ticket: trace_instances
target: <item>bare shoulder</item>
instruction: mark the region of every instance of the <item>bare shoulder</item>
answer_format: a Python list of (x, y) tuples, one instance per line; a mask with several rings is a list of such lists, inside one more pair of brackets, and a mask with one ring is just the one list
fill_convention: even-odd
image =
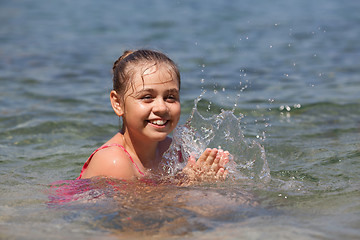
[(136, 172), (134, 172), (133, 166), (129, 157), (121, 148), (117, 147), (109, 147), (99, 151), (95, 153), (82, 177), (84, 178), (88, 178), (96, 176), (104, 176), (116, 178), (121, 179), (132, 179), (136, 177)]

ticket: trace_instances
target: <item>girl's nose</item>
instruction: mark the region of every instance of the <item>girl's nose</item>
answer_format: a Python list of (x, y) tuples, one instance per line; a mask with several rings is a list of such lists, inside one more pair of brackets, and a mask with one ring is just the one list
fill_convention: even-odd
[(168, 108), (165, 101), (161, 98), (162, 99), (158, 99), (154, 102), (153, 111), (155, 113), (162, 114), (168, 111)]

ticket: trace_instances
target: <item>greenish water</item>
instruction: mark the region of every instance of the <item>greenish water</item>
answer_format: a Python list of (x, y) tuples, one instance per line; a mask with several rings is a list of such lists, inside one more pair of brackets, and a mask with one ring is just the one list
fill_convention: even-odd
[[(360, 239), (360, 167), (360, 84), (359, 3), (355, 1), (281, 1), (277, 2), (161, 1), (106, 1), (102, 2), (15, 0), (0, 3), (0, 141), (0, 239), (125, 239), (142, 237), (164, 239)], [(181, 137), (177, 138), (189, 147), (221, 146), (232, 149), (237, 165), (226, 182), (183, 187), (149, 181), (130, 183), (102, 179), (91, 181), (74, 181), (91, 152), (112, 136), (117, 131), (119, 123), (109, 104), (108, 95), (111, 88), (111, 69), (113, 61), (127, 48), (156, 48), (165, 52), (178, 63), (182, 76), (182, 107), (181, 124), (185, 124), (192, 114), (195, 99), (201, 98), (196, 107), (202, 118), (196, 112), (191, 119), (192, 126), (198, 131), (199, 145), (192, 145)]]

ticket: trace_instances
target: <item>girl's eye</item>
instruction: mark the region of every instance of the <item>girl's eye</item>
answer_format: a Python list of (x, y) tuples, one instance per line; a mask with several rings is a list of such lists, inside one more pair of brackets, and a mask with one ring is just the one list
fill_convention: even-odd
[(145, 101), (150, 101), (154, 98), (150, 95), (145, 95), (139, 98), (142, 100)]
[(151, 95), (145, 95), (140, 98), (142, 99), (151, 99), (152, 98)]
[(170, 95), (166, 97), (166, 100), (170, 102), (174, 102), (177, 101), (178, 97), (177, 99), (177, 96), (173, 95)]

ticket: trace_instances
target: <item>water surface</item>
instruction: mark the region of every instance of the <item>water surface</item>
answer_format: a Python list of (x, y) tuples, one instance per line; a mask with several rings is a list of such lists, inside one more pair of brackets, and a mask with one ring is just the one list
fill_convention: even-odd
[[(114, 239), (144, 236), (156, 238), (203, 239), (280, 239), (358, 239), (360, 235), (359, 175), (360, 143), (360, 52), (359, 3), (355, 1), (249, 1), (234, 2), (214, 1), (130, 1), (61, 1), (15, 0), (0, 2), (0, 195), (0, 237), (12, 239), (82, 239), (89, 238)], [(90, 153), (117, 132), (119, 123), (109, 104), (108, 95), (111, 88), (111, 69), (113, 62), (125, 50), (130, 48), (152, 48), (165, 52), (178, 64), (182, 75), (182, 107), (181, 124), (185, 124), (191, 115), (195, 99), (202, 95), (196, 107), (202, 116), (191, 120), (195, 127), (210, 126), (226, 110), (228, 120), (216, 134), (213, 141), (204, 141), (202, 145), (219, 145), (244, 147), (234, 155), (239, 166), (246, 166), (252, 155), (261, 168), (239, 167), (227, 182), (184, 187), (148, 181), (133, 183), (100, 179), (92, 181), (74, 181)], [(238, 130), (232, 145), (220, 137), (233, 127)], [(265, 162), (269, 173), (266, 180), (260, 177)], [(73, 193), (67, 196), (57, 190), (64, 188)], [(51, 182), (64, 181), (56, 187), (50, 187)], [(264, 148), (264, 157), (256, 154)]]

